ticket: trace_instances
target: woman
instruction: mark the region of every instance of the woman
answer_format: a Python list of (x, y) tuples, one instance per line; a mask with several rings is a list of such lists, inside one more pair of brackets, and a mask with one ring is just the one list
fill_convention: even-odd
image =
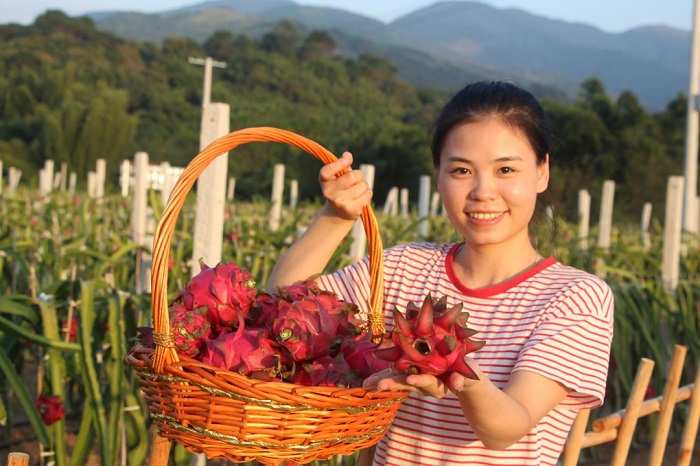
[[(446, 296), (449, 307), (461, 302), (470, 315), (468, 326), (479, 331), (475, 338), (486, 341), (485, 347), (464, 359), (479, 377), (475, 381), (454, 373), (446, 384), (432, 375), (408, 375), (384, 371), (365, 380), (365, 388), (411, 390), (411, 396), (404, 401), (389, 431), (373, 450), (363, 452), (359, 463), (379, 465), (478, 464), (555, 465), (578, 409), (598, 407), (603, 401), (613, 325), (613, 299), (609, 287), (597, 277), (539, 255), (531, 241), (528, 228), (534, 214), (538, 195), (546, 190), (549, 178), (549, 131), (543, 109), (529, 92), (504, 82), (480, 82), (466, 86), (446, 103), (433, 128), (432, 150), (438, 188), (450, 221), (464, 239), (456, 244), (415, 243), (396, 246), (385, 250), (385, 321), (390, 330), (392, 308), (405, 309), (408, 302), (421, 303), (429, 293), (434, 298)], [(339, 160), (321, 168), (319, 179), (327, 203), (304, 235), (292, 246), (273, 270), (270, 286), (288, 284), (320, 273), (373, 194), (357, 169), (341, 174), (352, 162), (352, 155), (346, 152)], [(321, 288), (333, 291), (356, 304), (366, 303), (369, 292), (367, 259), (317, 280)]]

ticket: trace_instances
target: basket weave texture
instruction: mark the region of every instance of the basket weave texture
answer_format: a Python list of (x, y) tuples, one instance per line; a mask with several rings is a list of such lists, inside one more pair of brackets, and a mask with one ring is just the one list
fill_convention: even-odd
[[(285, 143), (302, 149), (326, 164), (336, 160), (335, 156), (317, 143), (295, 133), (276, 128), (260, 127), (235, 131), (214, 141), (191, 161), (178, 179), (168, 200), (154, 236), (152, 256), (152, 312), (155, 349), (136, 346), (127, 356), (126, 361), (137, 373), (153, 420), (163, 438), (180, 443), (191, 452), (205, 454), (210, 458), (222, 458), (235, 462), (258, 461), (265, 464), (278, 464), (285, 461), (303, 463), (330, 458), (336, 454), (346, 455), (377, 443), (385, 433), (407, 393), (398, 391), (367, 391), (361, 388), (313, 387), (284, 382), (264, 382), (212, 366), (178, 354), (172, 342), (169, 319), (167, 290), (168, 270), (167, 265), (171, 239), (178, 216), (188, 194), (198, 177), (215, 158), (242, 144), (253, 142), (274, 142)], [(368, 320), (372, 336), (384, 335), (383, 298), (383, 265), (381, 240), (372, 208), (368, 206), (363, 209), (361, 217), (367, 236), (370, 260), (370, 296)]]

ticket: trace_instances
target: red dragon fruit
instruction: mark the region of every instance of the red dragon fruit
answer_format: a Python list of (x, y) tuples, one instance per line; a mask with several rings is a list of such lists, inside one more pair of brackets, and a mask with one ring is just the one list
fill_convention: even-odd
[(252, 328), (271, 328), (272, 324), (276, 318), (279, 310), (279, 297), (271, 294), (265, 291), (259, 291), (256, 295), (253, 303), (252, 303), (245, 321), (246, 326)]
[(481, 348), (485, 342), (470, 340), (478, 332), (466, 326), (469, 314), (462, 311), (462, 302), (447, 309), (446, 297), (434, 301), (429, 293), (420, 308), (411, 302), (407, 307), (405, 317), (396, 307), (393, 312), (395, 326), (391, 333), (391, 342), (384, 344), (374, 353), (377, 358), (388, 361), (395, 370), (411, 374), (430, 374), (438, 377), (447, 383), (452, 372), (457, 372), (467, 378), (478, 379), (477, 374), (463, 361), (466, 355)]
[(306, 361), (329, 354), (349, 332), (356, 332), (357, 328), (353, 324), (357, 307), (333, 297), (321, 296), (307, 296), (290, 304), (285, 301), (280, 302), (277, 318), (273, 321), (272, 332), (278, 342), (288, 350), (296, 361)]
[(245, 319), (256, 294), (255, 283), (248, 271), (239, 267), (232, 263), (218, 265), (214, 267), (209, 267), (200, 259), (201, 272), (188, 281), (184, 289), (174, 301), (183, 304), (188, 311), (205, 306), (209, 309), (207, 316), (211, 323), (217, 328), (235, 329)]
[(349, 366), (352, 370), (358, 372), (363, 379), (368, 377), (372, 374), (379, 372), (389, 367), (389, 362), (378, 358), (374, 356), (374, 351), (380, 347), (378, 343), (373, 342), (369, 333), (365, 332), (355, 337), (343, 339), (340, 345), (339, 352), (343, 355)]
[(208, 340), (200, 358), (204, 363), (227, 370), (237, 372), (244, 375), (265, 380), (272, 380), (280, 374), (284, 357), (279, 350), (279, 346), (265, 331), (257, 329), (245, 329), (242, 325), (234, 332), (223, 332), (216, 339)]
[(174, 337), (174, 342), (177, 348), (180, 353), (190, 357), (196, 357), (204, 347), (208, 338), (212, 336), (211, 326), (207, 318), (208, 309), (204, 307), (188, 310), (181, 303), (174, 303), (169, 315), (171, 330)]
[(302, 364), (303, 371), (308, 375), (308, 380), (312, 386), (346, 387), (349, 388), (361, 386), (363, 379), (358, 372), (352, 370), (345, 359), (342, 353), (338, 353), (334, 358), (329, 355), (322, 356), (310, 362)]

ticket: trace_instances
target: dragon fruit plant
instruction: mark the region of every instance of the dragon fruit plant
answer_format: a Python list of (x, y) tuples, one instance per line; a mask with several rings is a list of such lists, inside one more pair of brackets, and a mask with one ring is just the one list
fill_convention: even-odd
[(393, 312), (394, 328), (391, 333), (391, 341), (384, 344), (374, 352), (374, 357), (388, 362), (395, 371), (410, 374), (429, 374), (437, 377), (449, 384), (450, 373), (457, 372), (467, 378), (478, 379), (477, 375), (464, 361), (465, 356), (483, 347), (485, 341), (475, 341), (470, 338), (478, 332), (466, 326), (470, 314), (462, 309), (462, 302), (448, 309), (446, 296), (434, 301), (429, 293), (420, 307), (413, 303), (408, 303), (405, 316), (396, 307)]

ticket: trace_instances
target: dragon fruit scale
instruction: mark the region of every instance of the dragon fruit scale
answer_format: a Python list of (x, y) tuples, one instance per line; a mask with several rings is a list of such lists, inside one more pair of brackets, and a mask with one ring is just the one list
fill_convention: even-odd
[(446, 297), (434, 301), (429, 293), (421, 306), (408, 303), (405, 317), (397, 307), (393, 310), (394, 328), (391, 333), (391, 341), (383, 344), (374, 351), (375, 358), (389, 362), (395, 371), (411, 374), (430, 374), (440, 378), (447, 383), (451, 373), (457, 372), (467, 378), (478, 379), (477, 375), (464, 361), (465, 356), (483, 347), (485, 342), (470, 340), (478, 332), (466, 326), (469, 314), (462, 311), (462, 303), (447, 308)]
[(247, 329), (241, 326), (234, 332), (222, 332), (216, 339), (208, 340), (202, 352), (200, 359), (204, 363), (227, 370), (237, 372), (243, 375), (264, 380), (274, 380), (282, 370), (282, 361), (286, 358), (280, 353), (279, 346), (265, 331), (258, 329)]
[(218, 264), (214, 267), (209, 267), (200, 259), (201, 272), (188, 281), (184, 288), (175, 300), (183, 305), (188, 311), (205, 306), (209, 309), (207, 316), (212, 325), (216, 328), (234, 329), (244, 320), (248, 313), (257, 293), (255, 282), (248, 271), (239, 267), (232, 263)]
[(190, 357), (196, 357), (204, 347), (207, 341), (212, 335), (211, 325), (206, 316), (208, 309), (204, 307), (188, 310), (182, 304), (174, 303), (169, 315), (171, 331), (174, 337), (174, 343), (180, 353)]

